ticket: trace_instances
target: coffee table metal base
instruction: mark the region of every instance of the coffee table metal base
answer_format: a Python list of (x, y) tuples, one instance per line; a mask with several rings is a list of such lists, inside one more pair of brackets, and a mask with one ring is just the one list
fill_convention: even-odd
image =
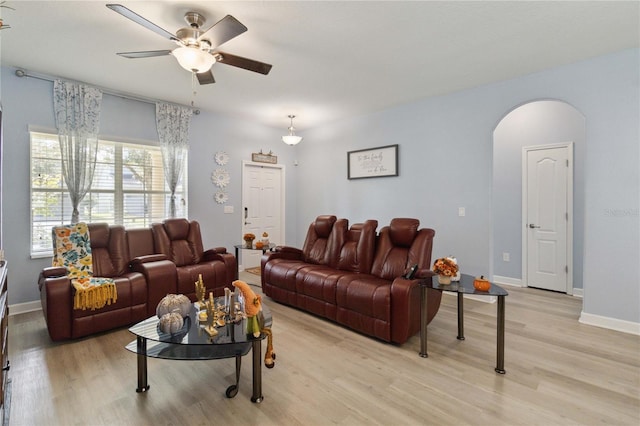
[[(235, 377), (236, 383), (230, 386), (226, 389), (225, 394), (228, 398), (232, 398), (237, 395), (239, 388), (239, 382), (242, 356), (246, 355), (250, 349), (253, 354), (252, 359), (253, 363), (252, 370), (253, 387), (252, 392), (251, 401), (255, 403), (261, 403), (264, 398), (262, 394), (261, 353), (261, 340), (257, 339), (250, 342), (245, 343), (246, 349), (231, 352), (227, 351), (221, 351), (222, 347), (210, 346), (207, 353), (200, 352), (198, 357), (193, 359), (204, 360), (220, 359), (235, 357)], [(140, 393), (147, 392), (150, 388), (148, 381), (147, 358), (150, 357), (163, 359), (180, 360), (190, 359), (179, 355), (172, 355), (172, 348), (184, 346), (170, 343), (160, 342), (154, 342), (153, 350), (148, 350), (147, 345), (147, 339), (141, 336), (137, 336), (136, 340), (127, 345), (126, 349), (137, 354), (137, 385), (136, 392)]]

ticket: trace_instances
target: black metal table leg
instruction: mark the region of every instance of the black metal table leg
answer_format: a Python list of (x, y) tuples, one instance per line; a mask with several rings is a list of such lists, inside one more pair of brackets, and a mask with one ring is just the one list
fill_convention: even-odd
[(236, 272), (235, 279), (238, 280), (239, 278), (239, 249), (236, 245), (235, 249), (236, 267)]
[(239, 382), (241, 367), (241, 363), (242, 355), (236, 355), (235, 360), (235, 384), (228, 387), (225, 393), (227, 398), (232, 398), (236, 396), (238, 392), (239, 388)]
[(465, 340), (464, 333), (464, 318), (463, 314), (464, 308), (464, 293), (458, 292), (457, 295), (457, 311), (458, 331), (457, 340)]
[(424, 358), (428, 357), (427, 348), (427, 334), (428, 316), (427, 293), (428, 289), (425, 285), (421, 285), (421, 317), (420, 340), (420, 350), (419, 355)]
[(497, 313), (497, 356), (496, 354), (497, 361), (495, 371), (500, 374), (505, 374), (506, 372), (504, 368), (504, 345), (505, 323), (505, 300), (504, 296), (498, 296)]
[(138, 382), (138, 386), (136, 390), (137, 393), (146, 392), (150, 387), (147, 381), (147, 339), (137, 335), (137, 364)]
[(262, 402), (263, 398), (262, 392), (261, 373), (261, 339), (257, 339), (252, 342), (253, 370), (253, 393), (251, 398), (251, 402), (258, 403)]

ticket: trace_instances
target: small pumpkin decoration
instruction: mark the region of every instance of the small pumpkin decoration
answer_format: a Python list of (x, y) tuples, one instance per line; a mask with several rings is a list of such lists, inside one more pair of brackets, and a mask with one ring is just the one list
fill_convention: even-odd
[(167, 294), (159, 303), (156, 310), (156, 313), (159, 319), (166, 314), (171, 313), (176, 311), (183, 317), (188, 317), (191, 309), (191, 302), (189, 298), (184, 295), (180, 294)]
[(259, 250), (262, 250), (264, 246), (264, 243), (261, 241), (259, 241), (255, 243), (255, 248)]
[(480, 278), (476, 277), (473, 284), (475, 289), (481, 291), (489, 291), (489, 290), (491, 286), (490, 282), (482, 276)]
[(159, 321), (159, 327), (161, 332), (170, 334), (174, 334), (181, 330), (183, 326), (184, 322), (183, 318), (180, 313), (176, 312), (172, 312), (163, 315)]

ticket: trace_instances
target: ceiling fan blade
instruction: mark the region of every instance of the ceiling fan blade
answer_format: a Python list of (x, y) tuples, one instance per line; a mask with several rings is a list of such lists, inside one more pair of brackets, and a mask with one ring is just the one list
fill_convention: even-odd
[(179, 41), (177, 37), (171, 33), (167, 31), (127, 8), (119, 4), (107, 4), (106, 6), (112, 10), (131, 20), (144, 27), (158, 34), (163, 37), (173, 41)]
[(244, 69), (266, 75), (271, 71), (272, 65), (238, 56), (226, 53), (220, 52), (215, 52), (218, 62)]
[(170, 55), (172, 51), (170, 50), (157, 50), (153, 51), (149, 51), (127, 52), (122, 52), (116, 54), (126, 58), (144, 58), (161, 56)]
[(213, 74), (211, 70), (201, 73), (197, 73), (197, 78), (200, 85), (209, 84), (215, 83), (215, 80)]
[(198, 39), (199, 40), (208, 39), (211, 43), (211, 47), (215, 48), (230, 40), (247, 31), (247, 27), (240, 23), (237, 19), (230, 15), (227, 15), (203, 33)]

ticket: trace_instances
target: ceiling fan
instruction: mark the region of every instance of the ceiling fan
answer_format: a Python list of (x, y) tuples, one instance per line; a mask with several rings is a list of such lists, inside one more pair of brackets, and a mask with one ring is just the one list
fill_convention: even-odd
[(206, 30), (201, 29), (206, 21), (205, 17), (196, 12), (187, 12), (184, 17), (189, 26), (178, 30), (175, 35), (167, 31), (127, 8), (119, 4), (106, 4), (108, 8), (179, 45), (174, 50), (160, 50), (116, 53), (120, 56), (127, 58), (144, 58), (169, 55), (173, 55), (184, 69), (195, 73), (200, 84), (207, 84), (216, 83), (211, 69), (214, 63), (218, 62), (266, 75), (271, 71), (272, 65), (215, 50), (222, 44), (247, 31), (247, 27), (229, 14)]

